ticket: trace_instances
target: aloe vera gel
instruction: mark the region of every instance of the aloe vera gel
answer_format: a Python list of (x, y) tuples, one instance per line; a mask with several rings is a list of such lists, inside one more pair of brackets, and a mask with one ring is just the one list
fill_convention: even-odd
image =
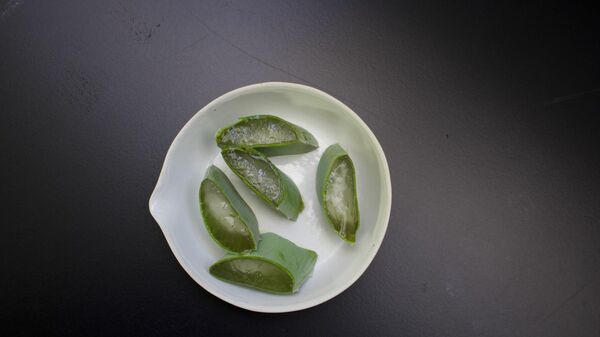
[(317, 260), (317, 255), (314, 251), (297, 246), (292, 242), (274, 233), (264, 233), (257, 249), (241, 254), (229, 254), (211, 266), (209, 270), (210, 274), (219, 279), (227, 282), (268, 292), (283, 294), (290, 294), (298, 291), (301, 286), (311, 275)]
[[(298, 291), (312, 274), (318, 257), (316, 252), (299, 246), (285, 238), (273, 233), (260, 233), (258, 221), (251, 209), (241, 197), (225, 174), (218, 167), (210, 166), (207, 171), (199, 192), (201, 213), (207, 230), (216, 243), (229, 253), (209, 267), (210, 274), (217, 279), (233, 284), (275, 294), (292, 294)], [(288, 176), (269, 160), (269, 156), (300, 154), (317, 149), (319, 145), (315, 137), (305, 129), (278, 117), (269, 115), (254, 115), (240, 118), (237, 122), (217, 131), (215, 139), (227, 167), (255, 194), (265, 203), (288, 219), (296, 221), (304, 208), (304, 202), (297, 186)], [(318, 164), (316, 180), (317, 196), (326, 218), (335, 232), (345, 241), (355, 243), (360, 220), (357, 196), (355, 166), (348, 153), (337, 143), (326, 148)]]
[(299, 190), (293, 181), (268, 160), (268, 158), (258, 151), (247, 147), (236, 147), (222, 150), (222, 157), (229, 167), (248, 187), (264, 201), (273, 208), (289, 219), (295, 221), (299, 213), (303, 210), (304, 206)]
[(318, 166), (316, 183), (317, 185), (317, 195), (323, 210), (328, 221), (341, 238), (349, 242), (354, 243), (356, 239), (356, 233), (359, 227), (360, 220), (356, 189), (354, 164), (346, 151), (338, 144), (334, 144), (327, 148), (322, 156)]
[(217, 145), (221, 148), (244, 146), (253, 148), (268, 156), (288, 155), (295, 154), (306, 153), (318, 148), (318, 143), (315, 137), (305, 129), (273, 115), (254, 115), (240, 118), (239, 121), (234, 124), (221, 129), (217, 132), (216, 137)]
[(206, 173), (205, 179), (202, 181), (200, 189), (200, 207), (205, 226), (210, 235), (214, 240), (218, 244), (227, 251), (239, 253), (248, 250), (252, 250), (256, 248), (260, 237), (257, 220), (251, 209), (241, 197), (224, 173), (218, 168), (214, 166), (210, 166)]

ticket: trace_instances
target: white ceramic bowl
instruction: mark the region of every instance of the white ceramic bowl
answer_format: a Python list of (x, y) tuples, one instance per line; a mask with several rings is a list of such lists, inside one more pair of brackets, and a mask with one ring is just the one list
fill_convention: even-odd
[[(361, 276), (376, 254), (385, 235), (391, 208), (391, 185), (389, 171), (385, 156), (376, 138), (364, 122), (348, 107), (333, 97), (319, 90), (299, 84), (273, 82), (246, 86), (225, 94), (211, 102), (193, 116), (178, 134), (168, 151), (158, 182), (149, 200), (150, 212), (160, 226), (176, 258), (189, 275), (208, 292), (236, 306), (257, 312), (286, 312), (304, 309), (323, 303), (345, 290)], [(210, 238), (205, 228), (199, 210), (198, 189), (207, 168), (212, 163), (223, 169), (239, 192), (256, 214), (261, 232), (274, 232), (294, 242), (298, 245), (316, 251), (318, 258), (312, 277), (294, 295), (274, 295), (225, 283), (214, 278), (208, 272), (209, 266), (225, 254)], [(302, 195), (306, 207), (295, 222), (289, 221), (269, 208), (244, 185), (224, 164), (214, 140), (215, 132), (220, 128), (235, 122), (241, 115), (270, 114), (278, 116), (307, 129), (318, 139), (320, 147), (315, 151), (304, 154), (270, 158), (277, 166), (294, 180)], [(319, 205), (316, 193), (315, 180), (317, 166), (320, 156), (327, 147), (337, 142), (347, 151), (355, 163), (361, 222), (355, 246), (343, 242), (326, 221)]]

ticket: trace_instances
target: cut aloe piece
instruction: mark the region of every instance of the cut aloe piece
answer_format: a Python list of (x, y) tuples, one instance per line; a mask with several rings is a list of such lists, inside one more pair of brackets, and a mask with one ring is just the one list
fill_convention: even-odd
[(356, 189), (355, 171), (353, 163), (347, 152), (339, 145), (339, 144), (335, 144), (328, 147), (322, 156), (318, 165), (316, 182), (317, 188), (317, 194), (321, 205), (328, 220), (341, 238), (349, 242), (354, 243), (356, 239), (356, 233), (359, 227), (359, 212)]
[(216, 135), (216, 142), (220, 148), (225, 148), (235, 146), (246, 146), (251, 147), (261, 152), (267, 156), (272, 156), (296, 154), (310, 152), (318, 147), (318, 142), (312, 134), (303, 128), (272, 115), (256, 115), (252, 116), (241, 117), (239, 121), (232, 125), (223, 128), (218, 131)]
[(215, 166), (210, 166), (207, 171), (204, 179), (201, 184), (199, 195), (201, 213), (207, 230), (216, 243), (229, 252), (239, 253), (248, 250), (256, 249), (260, 237), (257, 220), (251, 209), (241, 197), (225, 174), (220, 169)]
[(242, 147), (224, 149), (221, 153), (226, 163), (237, 176), (254, 192), (264, 201), (289, 219), (295, 221), (304, 207), (300, 193), (297, 187), (291, 179), (274, 165), (261, 153), (251, 148)]
[(211, 266), (209, 271), (214, 277), (227, 282), (273, 293), (287, 294), (296, 292), (300, 287), (311, 275), (317, 259), (317, 255), (314, 251), (297, 246), (292, 242), (274, 233), (264, 233), (256, 251), (245, 252), (241, 255), (229, 254)]

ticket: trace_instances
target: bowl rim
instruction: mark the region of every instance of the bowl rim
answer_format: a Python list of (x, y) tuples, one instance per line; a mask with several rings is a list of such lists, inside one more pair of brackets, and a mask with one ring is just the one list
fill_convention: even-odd
[[(370, 265), (379, 250), (387, 231), (391, 211), (392, 197), (391, 179), (388, 165), (385, 155), (378, 140), (366, 123), (351, 109), (339, 100), (324, 91), (302, 84), (287, 82), (264, 82), (244, 86), (230, 91), (214, 99), (193, 115), (180, 130), (171, 144), (165, 156), (157, 182), (151, 194), (148, 204), (150, 213), (161, 229), (172, 252), (181, 266), (194, 281), (208, 292), (220, 299), (230, 304), (250, 311), (266, 313), (281, 313), (297, 311), (314, 307), (331, 299), (343, 292), (358, 280)], [(354, 275), (332, 291), (307, 301), (283, 306), (272, 307), (263, 305), (255, 305), (239, 302), (235, 299), (217, 291), (196, 277), (183, 256), (179, 252), (167, 225), (161, 222), (154, 208), (166, 175), (166, 163), (170, 160), (173, 150), (181, 140), (182, 135), (188, 130), (196, 119), (208, 112), (215, 105), (247, 92), (270, 88), (282, 88), (308, 92), (321, 97), (339, 107), (365, 130), (375, 149), (375, 154), (381, 165), (379, 169), (382, 179), (383, 190), (379, 192), (383, 201), (379, 206), (377, 213), (377, 219), (383, 219), (378, 221), (383, 221), (382, 228), (374, 237), (374, 243), (359, 270)]]

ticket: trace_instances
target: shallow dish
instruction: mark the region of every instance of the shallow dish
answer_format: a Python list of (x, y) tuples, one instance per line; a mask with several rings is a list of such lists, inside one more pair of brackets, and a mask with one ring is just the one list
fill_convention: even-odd
[[(271, 82), (246, 86), (227, 93), (211, 102), (194, 115), (178, 134), (168, 151), (156, 186), (149, 200), (150, 211), (162, 230), (176, 258), (189, 275), (204, 289), (223, 300), (239, 307), (258, 312), (287, 312), (305, 309), (327, 301), (342, 292), (357, 280), (375, 257), (386, 232), (391, 208), (391, 186), (389, 170), (384, 154), (376, 138), (365, 123), (348, 107), (328, 94), (310, 87), (291, 83)], [(208, 274), (208, 267), (226, 253), (211, 239), (205, 228), (199, 209), (198, 190), (207, 168), (212, 163), (226, 173), (240, 194), (256, 214), (261, 232), (274, 232), (305, 248), (317, 251), (318, 258), (312, 277), (294, 295), (274, 295), (225, 283)], [(286, 219), (267, 206), (256, 196), (229, 170), (221, 157), (214, 138), (217, 130), (236, 121), (238, 117), (257, 114), (271, 114), (283, 118), (308, 130), (317, 138), (320, 146), (317, 150), (303, 154), (269, 158), (298, 185), (306, 207), (295, 222)], [(317, 166), (321, 155), (328, 146), (337, 142), (348, 152), (355, 164), (361, 226), (358, 230), (356, 244), (352, 245), (341, 240), (325, 219), (317, 198), (315, 183)]]

